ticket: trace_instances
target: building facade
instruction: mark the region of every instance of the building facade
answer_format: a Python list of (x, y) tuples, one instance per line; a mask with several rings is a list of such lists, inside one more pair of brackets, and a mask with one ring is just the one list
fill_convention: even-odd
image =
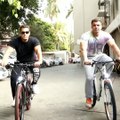
[[(102, 20), (104, 25), (104, 30), (108, 32), (112, 35), (116, 42), (119, 47), (120, 47), (120, 1), (118, 0), (99, 0), (98, 3), (99, 10), (98, 14), (98, 18), (99, 16)], [(113, 55), (112, 51), (109, 50), (110, 55), (113, 57), (114, 57), (114, 53)], [(99, 14), (102, 13), (101, 15)]]
[[(115, 40), (118, 46), (120, 47), (120, 15), (120, 1), (118, 0), (91, 0), (93, 1), (85, 0), (74, 0), (74, 5), (73, 3), (74, 9), (74, 41), (74, 51), (79, 54), (79, 41), (78, 39), (80, 38), (81, 34), (85, 32), (86, 31), (90, 30), (90, 23), (92, 18), (98, 17), (102, 20), (103, 24), (103, 29), (111, 34)], [(110, 49), (108, 52), (112, 55), (113, 55)], [(109, 49), (107, 45), (106, 48), (107, 50)]]
[(79, 46), (78, 42), (79, 42), (78, 40), (80, 37), (83, 32), (84, 34), (84, 32), (89, 30), (91, 26), (90, 25), (91, 19), (95, 18), (97, 16), (98, 10), (98, 1), (96, 0), (74, 0), (73, 3), (73, 9), (74, 7), (73, 11), (74, 27), (74, 52), (78, 54), (79, 54)]

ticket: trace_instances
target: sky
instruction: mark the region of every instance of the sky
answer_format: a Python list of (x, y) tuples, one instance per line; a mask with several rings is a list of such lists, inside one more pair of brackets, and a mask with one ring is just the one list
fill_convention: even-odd
[[(70, 9), (70, 3), (71, 5), (73, 0), (57, 0), (57, 4), (59, 8), (60, 12), (59, 16), (58, 16), (57, 20), (65, 24), (66, 26), (66, 30), (67, 28), (68, 32), (73, 32), (73, 18), (72, 13), (66, 20), (66, 16), (68, 12), (69, 7)], [(48, 22), (51, 21), (47, 18), (45, 18), (43, 14), (39, 13), (40, 19), (41, 17), (44, 21)], [(45, 8), (47, 4), (46, 0), (43, 1), (45, 2), (42, 2), (43, 10)]]
[(73, 18), (72, 13), (66, 20), (66, 16), (68, 12), (68, 11), (70, 8), (70, 3), (71, 5), (73, 0), (58, 0), (58, 5), (61, 12), (61, 14), (59, 16), (59, 20), (62, 22), (66, 24), (67, 29), (69, 32), (73, 32)]

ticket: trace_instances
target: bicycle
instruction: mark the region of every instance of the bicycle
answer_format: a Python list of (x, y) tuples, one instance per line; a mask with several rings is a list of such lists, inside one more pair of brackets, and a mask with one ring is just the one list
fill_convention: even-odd
[[(108, 120), (117, 120), (117, 110), (115, 97), (113, 89), (112, 81), (111, 80), (108, 76), (108, 75), (106, 71), (106, 66), (105, 66), (107, 63), (114, 62), (114, 59), (113, 61), (109, 61), (103, 62), (93, 61), (92, 66), (96, 65), (95, 66), (95, 68), (96, 68), (94, 72), (93, 88), (93, 99), (92, 108), (96, 105), (96, 101), (100, 101), (100, 97), (102, 96), (102, 92), (103, 90), (104, 100), (104, 104), (106, 116)], [(99, 80), (100, 81), (95, 80), (97, 79), (96, 73), (98, 72), (100, 73)], [(99, 82), (98, 87), (97, 86), (97, 82)], [(101, 68), (100, 66), (101, 64)]]
[(29, 110), (31, 106), (31, 100), (33, 99), (33, 95), (32, 86), (31, 84), (33, 76), (30, 71), (29, 67), (34, 66), (32, 62), (32, 64), (26, 64), (28, 63), (22, 64), (24, 63), (15, 62), (17, 63), (11, 64), (11, 63), (6, 66), (7, 69), (11, 69), (10, 68), (14, 69), (15, 64), (17, 67), (21, 67), (21, 70), (20, 75), (17, 80), (16, 87), (15, 103), (15, 120), (24, 120), (24, 116), (25, 106), (27, 111), (28, 110)]

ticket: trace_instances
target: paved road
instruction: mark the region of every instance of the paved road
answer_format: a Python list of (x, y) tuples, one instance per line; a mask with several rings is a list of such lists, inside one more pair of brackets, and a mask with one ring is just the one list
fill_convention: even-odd
[[(104, 108), (102, 100), (99, 102), (97, 104), (92, 110), (87, 110), (85, 106), (84, 87), (84, 72), (82, 68), (79, 64), (66, 64), (68, 65), (59, 66), (48, 68), (42, 68), (41, 71), (42, 73), (41, 78), (38, 84), (40, 88), (40, 93), (35, 96), (32, 102), (32, 108), (28, 111), (25, 112), (25, 120), (106, 120), (106, 117), (104, 112)], [(11, 104), (12, 100), (10, 87), (9, 83), (9, 79), (7, 79), (3, 81), (0, 81), (0, 90), (1, 88), (0, 95), (0, 120), (14, 120), (14, 108), (11, 107)], [(118, 116), (118, 120), (120, 120), (120, 99), (119, 95), (120, 91), (120, 81), (118, 77), (114, 77), (114, 87), (115, 95), (117, 100)]]

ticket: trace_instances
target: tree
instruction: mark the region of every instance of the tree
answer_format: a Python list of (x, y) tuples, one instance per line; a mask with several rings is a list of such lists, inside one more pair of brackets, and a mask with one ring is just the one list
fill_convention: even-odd
[[(59, 19), (58, 16), (60, 12), (58, 1), (59, 0), (46, 0), (46, 1), (41, 0), (42, 3), (43, 1), (45, 6), (46, 2), (47, 1), (47, 5), (46, 6), (43, 10), (43, 12), (45, 12), (47, 17), (48, 17), (50, 18), (52, 23), (53, 23), (56, 34), (58, 37), (58, 39), (56, 43), (56, 48), (57, 50), (61, 50), (65, 49), (70, 50), (70, 44), (69, 46), (70, 42), (70, 39), (71, 41), (70, 36), (71, 36), (69, 32), (68, 34), (67, 31), (65, 29), (65, 24), (63, 23), (58, 22)], [(69, 8), (68, 12), (66, 16), (66, 19), (69, 17), (73, 10), (73, 7), (71, 3), (70, 10)]]
[(67, 18), (70, 16), (73, 11), (73, 5), (71, 3), (70, 8), (71, 9), (69, 9), (67, 14), (66, 17)]
[(59, 22), (56, 22), (54, 25), (54, 27), (56, 34), (58, 37), (58, 39), (56, 45), (56, 49), (59, 50), (68, 49), (65, 43), (67, 42), (67, 33), (65, 31), (64, 24)]
[(41, 20), (36, 18), (32, 16), (31, 15), (30, 21), (28, 21), (29, 26), (30, 24), (31, 30), (31, 35), (33, 35), (37, 37), (40, 41), (42, 47), (42, 51), (51, 51), (56, 50), (56, 42), (58, 38), (57, 39), (56, 33), (52, 25), (42, 21)]
[(21, 5), (20, 0), (0, 0), (0, 4), (1, 2), (5, 2), (5, 1), (9, 3), (9, 5), (13, 5), (14, 6), (14, 10), (20, 9)]
[(24, 1), (22, 0), (0, 0), (0, 38), (4, 38), (6, 35), (11, 36), (12, 36), (13, 33), (16, 34), (20, 22), (24, 22), (25, 20), (29, 19), (28, 14), (26, 14), (26, 12), (29, 8), (29, 11), (32, 11), (28, 13), (32, 15), (34, 15), (34, 13), (37, 13), (38, 9), (38, 4), (39, 0), (33, 0), (35, 1), (31, 0)]
[[(51, 20), (52, 22), (53, 20), (53, 18), (57, 18), (58, 14), (59, 12), (60, 14), (60, 11), (57, 4), (57, 0), (46, 0), (47, 4), (44, 10), (43, 11), (46, 17), (50, 18)], [(43, 1), (44, 0), (41, 0), (41, 4)], [(42, 7), (42, 4), (41, 5)]]

